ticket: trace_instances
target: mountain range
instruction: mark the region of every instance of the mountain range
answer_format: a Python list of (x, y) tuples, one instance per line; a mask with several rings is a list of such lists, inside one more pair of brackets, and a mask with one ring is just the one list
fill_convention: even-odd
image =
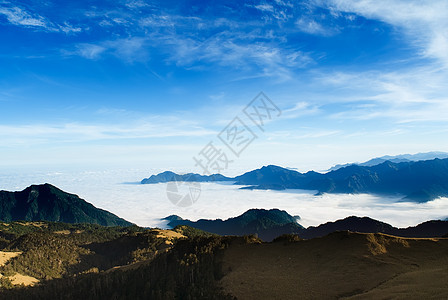
[(170, 172), (164, 172), (142, 180), (141, 184), (147, 184), (174, 181), (196, 181), (200, 182), (223, 181), (231, 181), (238, 185), (246, 185), (245, 189), (272, 189), (276, 190), (293, 189), (300, 189), (317, 191), (317, 193), (365, 193), (383, 195), (401, 196), (406, 201), (425, 202), (440, 197), (448, 197), (448, 159), (427, 160), (395, 163), (388, 161), (372, 166), (351, 165), (326, 173), (311, 172), (303, 173), (273, 165), (269, 165), (243, 174), (235, 177), (228, 177), (218, 174), (207, 176), (196, 174), (187, 174), (181, 175)]
[(332, 167), (327, 171), (333, 171), (345, 167), (353, 165), (364, 166), (372, 166), (380, 164), (389, 161), (395, 163), (406, 162), (417, 161), (439, 159), (444, 159), (448, 158), (448, 153), (444, 152), (433, 151), (433, 152), (420, 153), (414, 154), (404, 154), (393, 156), (388, 155), (371, 159), (365, 162), (361, 163), (357, 163), (339, 164)]
[(88, 223), (97, 224), (105, 226), (129, 226), (133, 224), (109, 212), (96, 207), (75, 195), (67, 193), (49, 184), (33, 185), (21, 191), (16, 192), (0, 191), (0, 221), (7, 222), (20, 220), (25, 221), (39, 221), (43, 220), (47, 221), (71, 223)]
[(255, 234), (264, 241), (271, 241), (275, 238), (283, 234), (296, 234), (305, 239), (310, 239), (324, 236), (337, 231), (348, 231), (366, 233), (380, 233), (403, 237), (423, 238), (436, 237), (441, 237), (448, 234), (448, 221), (435, 220), (422, 223), (414, 227), (402, 228), (397, 228), (383, 222), (366, 217), (360, 217), (352, 216), (333, 222), (328, 222), (315, 227), (311, 227), (305, 228), (297, 223), (297, 217), (293, 217), (284, 211), (276, 209), (267, 210), (263, 209), (251, 209), (239, 216), (225, 220), (218, 219), (212, 220), (201, 219), (196, 221), (185, 220), (175, 214), (164, 219), (169, 221), (168, 226), (174, 227), (185, 225), (208, 232), (223, 235), (242, 235)]

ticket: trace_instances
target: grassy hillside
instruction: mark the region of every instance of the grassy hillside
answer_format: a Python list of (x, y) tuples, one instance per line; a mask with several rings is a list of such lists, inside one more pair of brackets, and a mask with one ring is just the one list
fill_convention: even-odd
[(21, 253), (0, 265), (0, 273), (3, 277), (1, 287), (10, 286), (7, 280), (17, 274), (34, 278), (41, 281), (74, 276), (85, 273), (98, 272), (104, 271), (117, 266), (121, 266), (152, 259), (158, 252), (162, 252), (171, 247), (174, 240), (185, 237), (176, 231), (169, 234), (162, 230), (150, 230), (135, 226), (125, 227), (108, 227), (92, 224), (72, 224), (45, 222), (14, 222), (10, 223), (0, 223), (0, 235), (2, 239), (2, 246), (0, 250), (5, 256), (9, 253)]
[(258, 239), (251, 237), (229, 237), (207, 236), (197, 236), (186, 239), (179, 239), (169, 251), (161, 252), (152, 259), (148, 259), (124, 268), (118, 268), (110, 269), (105, 272), (80, 274), (75, 277), (67, 277), (44, 282), (37, 286), (33, 287), (4, 290), (1, 296), (5, 299), (133, 299), (234, 299), (230, 294), (224, 293), (218, 283), (224, 274), (221, 267), (223, 251), (234, 243), (241, 244), (260, 243)]

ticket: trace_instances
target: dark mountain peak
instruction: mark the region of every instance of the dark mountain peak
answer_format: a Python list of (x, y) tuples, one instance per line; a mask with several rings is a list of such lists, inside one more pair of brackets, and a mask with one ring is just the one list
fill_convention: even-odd
[(50, 184), (46, 183), (41, 185), (33, 185), (21, 191), (16, 192), (0, 191), (0, 220), (8, 222), (17, 220), (30, 221), (46, 221), (72, 223), (90, 223), (108, 226), (128, 226), (133, 224), (113, 214), (104, 210), (96, 208), (91, 204), (80, 198), (76, 195), (67, 193)]
[(252, 171), (247, 172), (246, 174), (251, 172), (255, 172), (268, 173), (266, 172), (273, 173), (295, 173), (299, 174), (301, 173), (297, 171), (289, 168), (286, 168), (275, 165), (266, 165), (268, 166), (264, 166), (259, 169), (256, 169)]
[(264, 166), (259, 170), (270, 171), (290, 171), (290, 170), (279, 166), (273, 165), (266, 165), (268, 166)]
[(306, 175), (312, 176), (315, 175), (322, 175), (322, 174), (317, 172), (313, 170), (311, 170), (303, 174)]
[(188, 220), (170, 218), (172, 219), (168, 224), (168, 226), (175, 227), (179, 225), (186, 225), (212, 233), (224, 235), (239, 235), (256, 234), (263, 240), (269, 241), (284, 233), (295, 233), (303, 227), (297, 223), (296, 219), (290, 215), (285, 211), (277, 209), (251, 209), (242, 214), (242, 215), (224, 220), (220, 219), (212, 220), (202, 219), (195, 222)]
[(349, 217), (339, 220), (335, 221), (338, 222), (344, 222), (350, 224), (356, 223), (359, 224), (373, 224), (377, 225), (379, 224), (382, 226), (390, 226), (390, 225), (384, 222), (376, 220), (366, 216), (361, 217), (357, 216), (349, 216)]
[(177, 174), (171, 171), (166, 171), (156, 175), (152, 175), (148, 178), (143, 179), (140, 184), (145, 184), (162, 183), (174, 181), (187, 181), (200, 182), (221, 181), (228, 181), (233, 179), (224, 176), (220, 174), (206, 175), (202, 175), (193, 173), (181, 174)]
[[(336, 225), (334, 226), (344, 225), (344, 229), (340, 229), (343, 230), (352, 230), (349, 228), (353, 228), (353, 231), (358, 231), (354, 228), (358, 228), (358, 230), (362, 227), (370, 226), (377, 227), (392, 227), (392, 226), (386, 223), (367, 217), (350, 216), (343, 219), (340, 219), (332, 222), (328, 222), (318, 226), (331, 226)], [(313, 228), (315, 227), (309, 227), (310, 228), (308, 229)], [(372, 232), (376, 232), (374, 231), (369, 231)]]
[(171, 171), (165, 171), (159, 174), (166, 175), (173, 175), (177, 174)]
[(389, 160), (386, 160), (386, 161), (378, 165), (378, 166), (385, 167), (392, 169), (397, 169), (397, 163), (395, 163)]
[(67, 195), (76, 196), (76, 195), (68, 193), (63, 191), (57, 187), (49, 183), (43, 183), (45, 184), (36, 185), (32, 185), (24, 189), (22, 192), (31, 192), (46, 193), (63, 194)]
[(244, 219), (248, 222), (249, 222), (256, 219), (263, 218), (268, 218), (275, 222), (280, 224), (284, 224), (292, 222), (296, 222), (296, 219), (283, 210), (275, 209), (265, 210), (267, 209), (250, 209), (237, 218)]
[(346, 166), (334, 171), (331, 171), (330, 174), (332, 173), (335, 174), (351, 174), (356, 173), (365, 172), (366, 168), (358, 165), (353, 164), (351, 165)]
[(164, 218), (161, 219), (163, 220), (172, 221), (176, 221), (185, 220), (179, 216), (175, 215), (171, 215), (169, 216), (168, 216)]

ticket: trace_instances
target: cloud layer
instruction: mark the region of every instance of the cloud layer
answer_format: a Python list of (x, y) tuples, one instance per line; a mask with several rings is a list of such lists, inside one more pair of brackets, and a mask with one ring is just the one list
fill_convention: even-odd
[(200, 199), (191, 207), (181, 208), (174, 205), (166, 198), (166, 184), (146, 185), (126, 184), (122, 182), (136, 182), (158, 171), (154, 170), (130, 170), (84, 171), (69, 172), (65, 171), (21, 174), (0, 174), (0, 179), (3, 184), (2, 188), (9, 190), (20, 190), (32, 184), (49, 182), (56, 185), (64, 190), (78, 195), (96, 206), (110, 211), (141, 226), (161, 226), (165, 223), (159, 219), (175, 213), (184, 218), (195, 220), (202, 218), (214, 219), (219, 218), (225, 219), (239, 215), (251, 208), (277, 208), (285, 210), (292, 215), (297, 215), (301, 217), (299, 223), (305, 226), (315, 226), (328, 221), (333, 221), (353, 215), (360, 216), (368, 216), (388, 223), (394, 226), (401, 227), (414, 226), (427, 220), (444, 218), (448, 217), (448, 198), (442, 198), (426, 203), (421, 204), (402, 202), (396, 202), (398, 198), (383, 198), (367, 195), (335, 195), (325, 194), (321, 196), (313, 196), (313, 193), (305, 191), (292, 191), (284, 192), (239, 190), (238, 186), (207, 183), (201, 183), (202, 190)]

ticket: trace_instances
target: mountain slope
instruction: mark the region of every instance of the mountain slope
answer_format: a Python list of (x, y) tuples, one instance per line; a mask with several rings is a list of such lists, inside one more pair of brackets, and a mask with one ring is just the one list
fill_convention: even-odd
[(364, 234), (345, 232), (337, 232), (321, 238), (302, 241), (264, 244), (232, 245), (224, 253), (222, 266), (224, 270), (231, 270), (220, 280), (224, 290), (239, 299), (446, 299), (448, 292), (448, 268), (446, 264), (448, 257), (448, 239), (408, 239), (379, 234)]
[(421, 239), (399, 238), (382, 234), (364, 234), (348, 232), (338, 232), (311, 240), (283, 240), (265, 244), (253, 237), (198, 237), (178, 240), (173, 247), (149, 260), (136, 264), (99, 273), (92, 272), (75, 276), (44, 281), (38, 286), (6, 290), (0, 288), (0, 298), (5, 299), (236, 299), (391, 299), (446, 299), (448, 292), (447, 279), (448, 239)]
[(16, 192), (0, 191), (0, 221), (8, 222), (17, 220), (30, 221), (38, 221), (42, 220), (49, 221), (71, 223), (88, 223), (97, 224), (105, 226), (128, 226), (133, 224), (109, 212), (96, 207), (75, 195), (67, 193), (49, 184), (43, 185), (33, 185), (20, 192)]

